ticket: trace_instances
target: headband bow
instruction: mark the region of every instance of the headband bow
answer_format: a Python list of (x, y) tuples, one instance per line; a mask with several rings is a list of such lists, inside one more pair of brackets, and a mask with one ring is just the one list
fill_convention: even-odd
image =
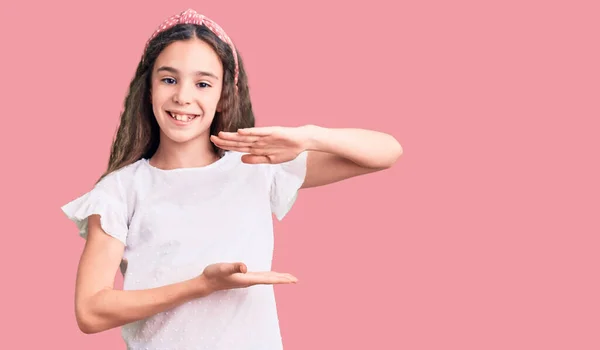
[(205, 16), (198, 13), (192, 9), (189, 9), (181, 13), (174, 15), (167, 19), (159, 26), (148, 40), (145, 47), (147, 48), (151, 40), (157, 36), (160, 33), (178, 24), (189, 24), (204, 25), (220, 39), (228, 45), (229, 45), (233, 55), (235, 63), (234, 83), (237, 92), (237, 86), (239, 71), (237, 53), (234, 45), (232, 41), (218, 24)]

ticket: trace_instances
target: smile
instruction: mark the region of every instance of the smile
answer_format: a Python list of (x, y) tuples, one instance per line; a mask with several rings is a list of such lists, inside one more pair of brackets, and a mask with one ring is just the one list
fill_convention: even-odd
[(191, 121), (197, 117), (199, 117), (199, 115), (189, 114), (180, 114), (168, 111), (167, 110), (167, 114), (172, 118), (178, 121), (186, 122), (190, 122)]

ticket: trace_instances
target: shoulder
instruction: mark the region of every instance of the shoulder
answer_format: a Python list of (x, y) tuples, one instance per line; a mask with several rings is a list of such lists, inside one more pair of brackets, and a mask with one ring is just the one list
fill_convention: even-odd
[(92, 215), (99, 215), (102, 229), (108, 234), (118, 239), (126, 245), (126, 240), (129, 220), (133, 211), (132, 200), (131, 184), (140, 170), (141, 160), (111, 172), (102, 177), (89, 191), (72, 200), (61, 207), (65, 215), (76, 224), (82, 237), (87, 238), (88, 232), (88, 218)]
[(295, 202), (298, 194), (298, 191), (304, 183), (307, 171), (307, 160), (308, 152), (302, 152), (295, 158), (287, 162), (269, 165), (269, 172), (270, 198), (272, 211), (276, 216), (278, 220), (282, 220), (284, 216), (288, 213)]
[(95, 187), (100, 188), (113, 188), (116, 186), (124, 186), (126, 187), (132, 183), (138, 176), (143, 176), (144, 168), (144, 163), (148, 161), (145, 159), (141, 159), (107, 174), (101, 179), (97, 183)]

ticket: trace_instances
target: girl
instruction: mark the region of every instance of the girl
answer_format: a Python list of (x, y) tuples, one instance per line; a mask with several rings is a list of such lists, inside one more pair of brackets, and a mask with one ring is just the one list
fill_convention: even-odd
[[(216, 23), (192, 10), (188, 10), (166, 20), (150, 38), (131, 84), (106, 171), (91, 191), (67, 204), (61, 209), (77, 224), (81, 236), (86, 239), (77, 274), (75, 302), (76, 320), (84, 333), (95, 333), (122, 326), (122, 335), (129, 349), (282, 349), (273, 285), (297, 283), (295, 276), (270, 271), (273, 245), (272, 213), (280, 221), (292, 207), (299, 189), (319, 186), (391, 167), (401, 154), (401, 145), (390, 135), (359, 129), (330, 129), (311, 125), (299, 127), (255, 127), (246, 74), (242, 61), (231, 40)], [(119, 267), (124, 277), (123, 290), (113, 290), (115, 273)]]

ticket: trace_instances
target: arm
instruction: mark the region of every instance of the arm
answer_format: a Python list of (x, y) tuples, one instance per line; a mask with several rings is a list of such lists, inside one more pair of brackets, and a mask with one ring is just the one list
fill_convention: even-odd
[(125, 291), (113, 289), (115, 276), (124, 252), (124, 244), (108, 235), (100, 226), (100, 217), (92, 214), (88, 219), (88, 238), (78, 267), (75, 297), (76, 320), (81, 331), (87, 334), (100, 332), (155, 315), (168, 310), (196, 298), (205, 297), (214, 292), (221, 290), (248, 287), (259, 284), (289, 284), (296, 283), (297, 279), (289, 274), (270, 271), (258, 272), (248, 272), (245, 264), (238, 262), (215, 263), (207, 266), (199, 276), (185, 281), (151, 289)]
[(403, 151), (401, 146), (393, 136), (384, 133), (361, 129), (332, 129), (309, 125), (299, 127), (265, 127), (241, 129), (236, 132), (221, 132), (217, 135), (211, 135), (211, 141), (221, 149), (249, 153), (242, 156), (242, 161), (249, 164), (275, 163), (281, 163), (293, 160), (302, 152), (307, 151), (307, 171), (302, 188), (309, 188), (328, 184), (356, 176), (386, 169), (392, 166), (401, 155)]
[(118, 269), (124, 250), (124, 244), (105, 233), (100, 226), (99, 215), (91, 215), (88, 220), (88, 237), (79, 264), (76, 283), (75, 302), (76, 320), (81, 331), (87, 334), (100, 332), (142, 319), (167, 310), (195, 298), (210, 294), (205, 280), (199, 278), (151, 289), (130, 291), (114, 290), (114, 277)]
[(394, 137), (384, 133), (361, 129), (330, 129), (311, 125), (306, 127), (306, 135), (304, 145), (304, 149), (308, 151), (307, 164), (307, 174), (302, 188), (307, 188), (325, 185), (352, 177), (382, 170), (389, 168), (395, 163), (402, 154), (402, 147)]

